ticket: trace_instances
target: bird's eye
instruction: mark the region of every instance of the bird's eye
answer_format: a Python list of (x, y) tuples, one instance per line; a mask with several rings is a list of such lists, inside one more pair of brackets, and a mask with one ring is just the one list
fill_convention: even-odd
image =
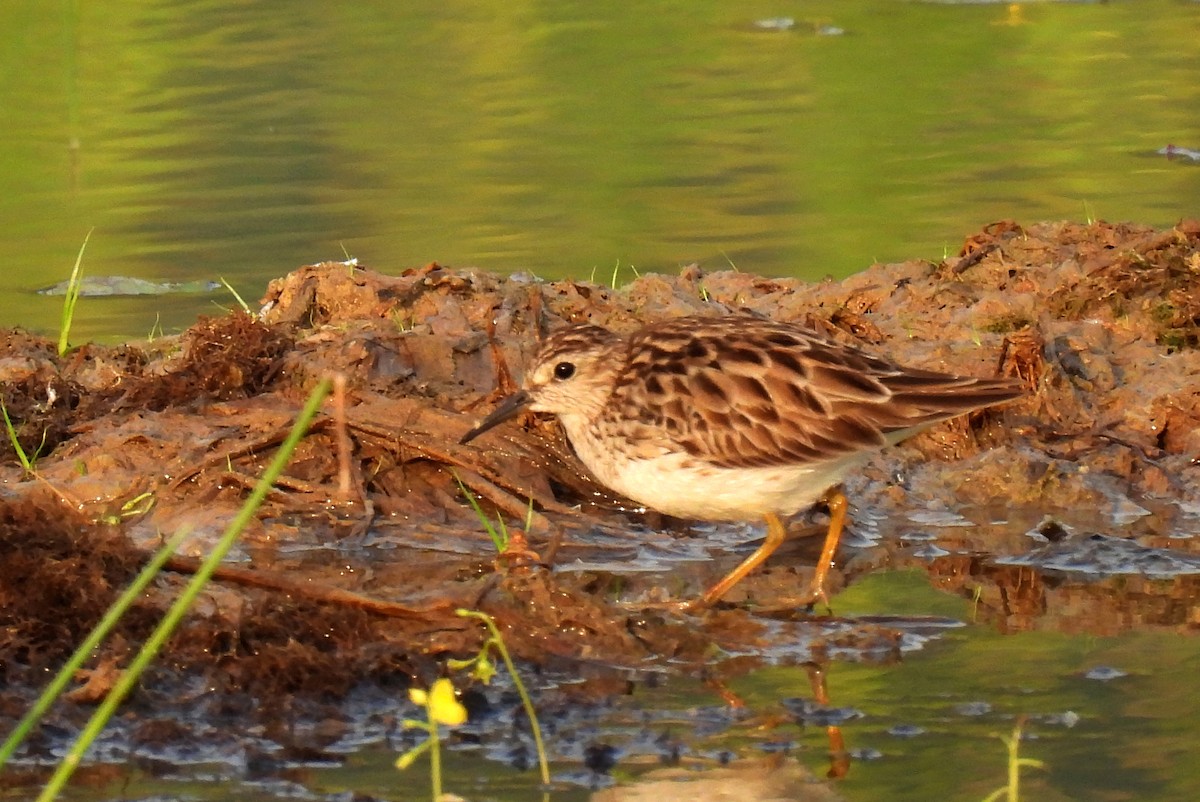
[(567, 362), (560, 362), (554, 366), (554, 375), (557, 380), (566, 380), (571, 378), (575, 373), (576, 367), (573, 363)]

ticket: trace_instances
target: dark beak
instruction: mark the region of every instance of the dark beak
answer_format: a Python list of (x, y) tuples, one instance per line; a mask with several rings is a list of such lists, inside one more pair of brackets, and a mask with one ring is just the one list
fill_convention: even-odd
[(522, 390), (507, 397), (486, 417), (476, 426), (466, 433), (460, 440), (460, 444), (465, 444), (499, 424), (517, 415), (532, 400), (528, 393)]

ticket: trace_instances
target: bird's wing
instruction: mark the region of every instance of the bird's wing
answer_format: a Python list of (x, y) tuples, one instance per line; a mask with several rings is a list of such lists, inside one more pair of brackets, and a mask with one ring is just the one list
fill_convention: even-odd
[(1011, 380), (963, 377), (904, 367), (797, 327), (749, 317), (733, 316), (724, 318), (682, 318), (647, 327), (631, 337), (626, 364), (618, 375), (611, 414), (659, 431), (695, 457), (721, 467), (819, 464), (856, 452), (876, 449), (936, 422), (1020, 395), (1020, 387)]

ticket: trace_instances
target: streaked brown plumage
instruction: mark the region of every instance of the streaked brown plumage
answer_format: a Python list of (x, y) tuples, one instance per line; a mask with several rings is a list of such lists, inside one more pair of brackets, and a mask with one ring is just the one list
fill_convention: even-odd
[(699, 601), (712, 603), (774, 551), (785, 536), (780, 516), (789, 516), (826, 497), (834, 515), (810, 596), (823, 597), (823, 585), (840, 533), (846, 503), (837, 488), (843, 477), (880, 449), (940, 421), (1020, 396), (1022, 387), (1012, 380), (963, 377), (904, 367), (792, 325), (743, 316), (679, 318), (651, 324), (625, 338), (596, 326), (570, 326), (549, 336), (527, 372), (522, 391), (508, 398), (462, 440), (468, 441), (524, 408), (557, 414), (578, 457), (601, 482), (646, 506), (677, 517), (710, 520), (746, 520), (765, 516), (769, 529), (765, 544)]

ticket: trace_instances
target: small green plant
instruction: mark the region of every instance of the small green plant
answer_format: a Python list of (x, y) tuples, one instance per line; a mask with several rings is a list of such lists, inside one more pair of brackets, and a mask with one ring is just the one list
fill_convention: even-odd
[(78, 252), (65, 294), (61, 318), (57, 352), (60, 357), (65, 355), (69, 349), (69, 334), (73, 321), (76, 306), (82, 286), (82, 276), (81, 265), (83, 255), (91, 235), (94, 229), (90, 229)]
[(116, 513), (103, 516), (100, 520), (104, 523), (111, 525), (119, 525), (124, 519), (145, 514), (152, 508), (155, 502), (155, 498), (152, 492), (147, 491), (136, 496), (124, 503)]
[[(614, 267), (611, 279), (610, 286), (615, 289), (617, 286), (617, 279), (620, 268), (620, 262), (618, 259), (614, 266)], [(637, 270), (636, 266), (631, 263), (629, 268), (637, 279), (641, 277), (641, 273)]]
[(224, 277), (220, 277), (220, 282), (234, 298), (243, 311), (252, 315), (252, 311), (248, 305), (234, 288)]
[(16, 454), (26, 474), (32, 476), (35, 472), (37, 459), (46, 443), (47, 432), (43, 429), (42, 441), (32, 455), (28, 454), (22, 446), (3, 400), (0, 398), (0, 411), (3, 417), (6, 432)]
[(394, 763), (399, 770), (406, 770), (427, 750), (430, 754), (432, 796), (433, 802), (440, 802), (443, 797), (439, 729), (440, 725), (457, 726), (467, 722), (467, 711), (457, 698), (454, 686), (449, 679), (441, 678), (434, 682), (429, 691), (416, 688), (409, 689), (410, 699), (416, 704), (426, 708), (426, 720), (404, 719), (401, 725), (406, 729), (421, 729), (428, 733), (427, 739), (401, 755)]
[(490, 636), (484, 642), (478, 654), (473, 658), (466, 660), (450, 660), (447, 665), (454, 670), (470, 669), (471, 676), (487, 685), (496, 672), (496, 668), (490, 657), (490, 651), (493, 647), (500, 655), (511, 677), (525, 709), (536, 746), (543, 785), (549, 785), (550, 777), (547, 757), (541, 730), (531, 698), (515, 667), (493, 618), (482, 612), (463, 609), (457, 609), (456, 614), (461, 617), (478, 619), (487, 627)]
[[(474, 496), (463, 482), (456, 472), (452, 471), (455, 480), (481, 524), (493, 542), (498, 553), (503, 554), (509, 546), (510, 538), (507, 528), (502, 516), (497, 516), (497, 526), (494, 527)], [(531, 498), (529, 517), (532, 518), (532, 500)]]
[[(618, 278), (620, 270), (620, 260), (618, 259), (615, 263), (611, 274), (609, 287), (613, 289), (617, 289)], [(596, 280), (597, 266), (593, 265), (588, 279), (589, 283), (595, 284)], [(629, 268), (636, 278), (641, 278), (641, 273), (633, 264), (629, 264)]]
[(147, 336), (147, 341), (151, 342), (163, 336), (164, 333), (161, 324), (161, 317), (159, 313), (156, 313), (156, 319)]
[(998, 736), (1007, 747), (1008, 758), (1007, 762), (1008, 776), (1007, 784), (993, 792), (982, 801), (985, 802), (999, 802), (1003, 800), (1007, 802), (1019, 802), (1020, 798), (1019, 787), (1021, 767), (1044, 768), (1044, 761), (1019, 757), (1019, 749), (1024, 720), (1023, 716), (1018, 718), (1010, 737)]
[(416, 318), (410, 313), (403, 313), (398, 309), (393, 309), (390, 316), (393, 321), (400, 332), (407, 332), (413, 330), (416, 324)]

